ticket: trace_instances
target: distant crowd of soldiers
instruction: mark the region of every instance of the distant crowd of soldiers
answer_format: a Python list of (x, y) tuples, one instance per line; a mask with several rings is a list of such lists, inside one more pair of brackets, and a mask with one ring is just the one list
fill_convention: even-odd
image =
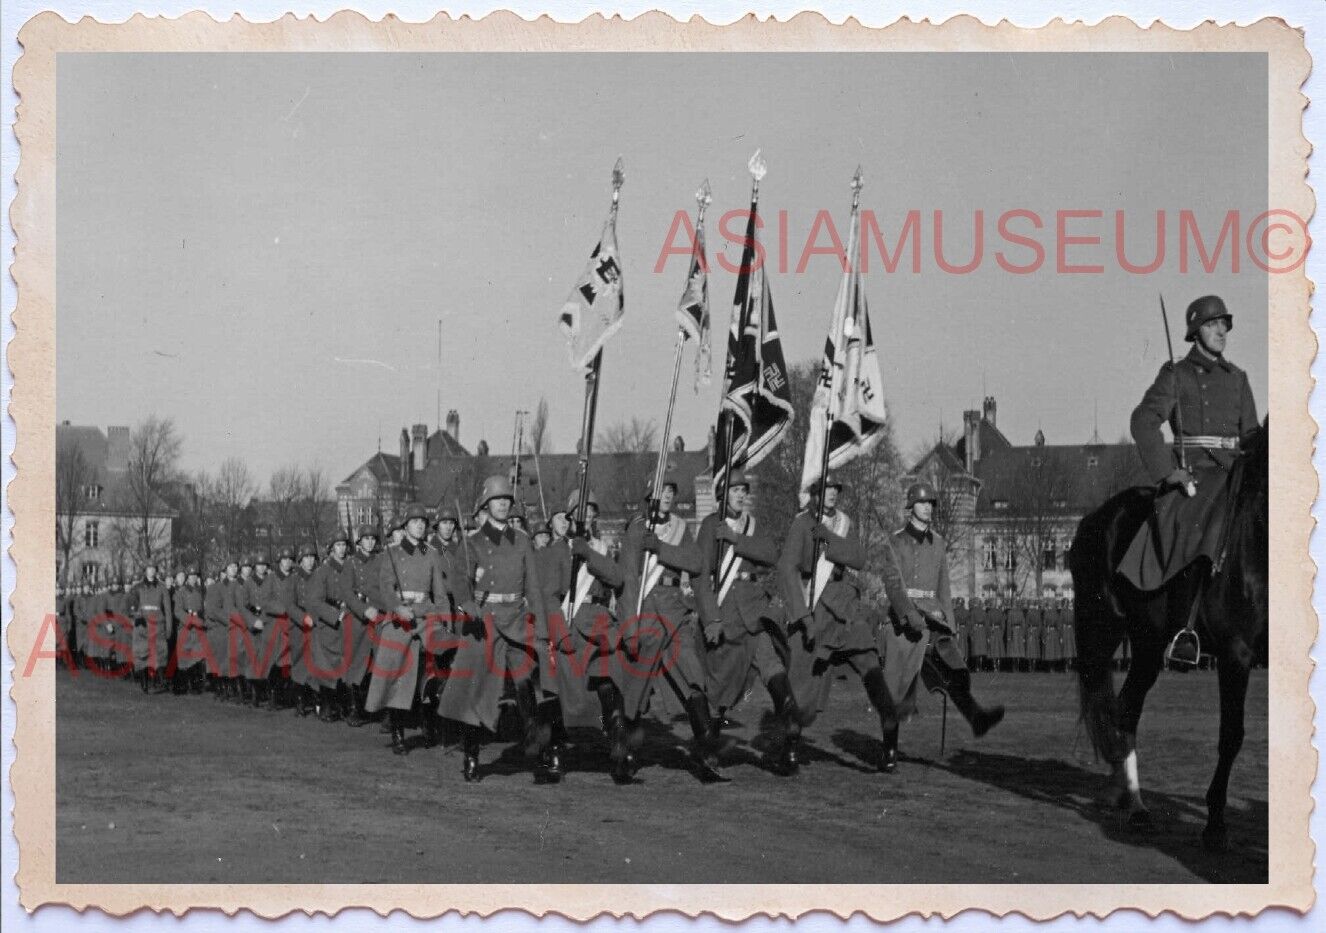
[(1069, 599), (1024, 599), (972, 598), (967, 605), (962, 599), (954, 599), (957, 636), (971, 671), (1063, 671), (1075, 668), (1077, 652), (1072, 605)]
[(196, 565), (173, 573), (149, 564), (140, 579), (60, 592), (57, 607), (69, 661), (109, 678), (132, 678), (145, 693), (212, 693), (218, 701), (360, 726), (379, 719), (395, 753), (407, 754), (406, 727), (421, 728), (428, 746), (447, 730), (461, 737), (464, 780), (478, 780), (482, 738), (497, 732), (504, 709), (518, 713), (517, 735), (540, 783), (561, 780), (570, 728), (595, 729), (608, 738), (613, 780), (633, 784), (648, 711), (685, 718), (692, 732), (694, 773), (705, 783), (727, 780), (720, 762), (732, 743), (722, 732), (726, 715), (762, 683), (772, 702), (778, 737), (770, 764), (778, 774), (797, 773), (800, 737), (825, 707), (835, 671), (852, 670), (879, 718), (883, 745), (878, 769), (889, 774), (897, 768), (899, 726), (913, 712), (920, 686), (945, 691), (979, 737), (1002, 720), (1003, 707), (985, 708), (972, 697), (969, 668), (1012, 659), (1067, 661), (1060, 614), (988, 607), (956, 610), (950, 594), (944, 541), (929, 525), (937, 494), (925, 483), (908, 489), (904, 526), (870, 556), (881, 571), (888, 603), (871, 606), (856, 578), (867, 557), (854, 522), (837, 504), (843, 484), (826, 476), (784, 534), (777, 537), (750, 514), (749, 478), (734, 469), (719, 510), (704, 519), (695, 533), (672, 510), (678, 485), (671, 479), (645, 493), (642, 512), (628, 523), (618, 548), (610, 548), (598, 529), (598, 502), (591, 491), (582, 507), (579, 491), (544, 524), (529, 530), (513, 512), (514, 492), (506, 476), (489, 477), (468, 523), (454, 508), (407, 505), (384, 543), (375, 525), (340, 531), (322, 554), (311, 545), (237, 557), (205, 574)]

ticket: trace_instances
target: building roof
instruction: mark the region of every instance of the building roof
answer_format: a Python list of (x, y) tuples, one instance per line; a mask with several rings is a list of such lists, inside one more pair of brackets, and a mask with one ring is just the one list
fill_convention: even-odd
[[(986, 418), (982, 417), (977, 424), (977, 429), (979, 433), (979, 442), (978, 447), (982, 459), (992, 453), (1010, 448), (1014, 446), (998, 428)], [(960, 438), (952, 447), (952, 451), (959, 464), (965, 464), (966, 458), (966, 436)]]
[(1013, 516), (1034, 509), (1045, 515), (1079, 516), (1091, 510), (1122, 489), (1147, 482), (1136, 448), (1131, 444), (1051, 445), (1010, 446), (982, 456), (972, 472), (981, 482), (976, 504), (977, 516), (997, 519), (1002, 512)]
[[(76, 515), (118, 516), (141, 515), (141, 509), (126, 471), (108, 469), (109, 444), (106, 436), (98, 426), (59, 424), (56, 432), (57, 458), (62, 450), (79, 450), (88, 468), (86, 481), (77, 492)], [(152, 492), (147, 515), (154, 518), (171, 518), (179, 514), (158, 493)], [(63, 503), (56, 506), (63, 512)]]

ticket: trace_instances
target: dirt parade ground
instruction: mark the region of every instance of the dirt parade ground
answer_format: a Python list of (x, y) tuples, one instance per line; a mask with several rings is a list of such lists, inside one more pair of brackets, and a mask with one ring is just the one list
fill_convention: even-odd
[(1076, 719), (1076, 680), (1073, 674), (977, 674), (976, 695), (1009, 708), (1004, 724), (979, 742), (949, 710), (947, 750), (940, 756), (940, 698), (933, 695), (902, 733), (903, 762), (892, 777), (875, 772), (879, 726), (857, 682), (836, 682), (830, 707), (806, 734), (807, 767), (795, 778), (780, 777), (763, 764), (760, 720), (770, 705), (760, 689), (731, 718), (736, 745), (725, 759), (731, 784), (702, 786), (687, 768), (683, 723), (651, 723), (639, 784), (614, 786), (602, 736), (576, 732), (563, 784), (537, 787), (519, 753), (504, 742), (483, 747), (481, 782), (464, 783), (457, 748), (418, 746), (405, 757), (393, 756), (376, 723), (357, 729), (216, 702), (211, 696), (144, 695), (131, 683), (60, 674), (57, 689), (57, 880), (62, 883), (638, 882), (642, 883), (917, 882), (1267, 882), (1267, 673), (1257, 670), (1248, 696), (1247, 739), (1230, 785), (1230, 852), (1217, 856), (1200, 848), (1204, 793), (1215, 760), (1217, 692), (1214, 672), (1164, 673), (1149, 699), (1139, 744), (1142, 782), (1158, 826), (1147, 836), (1129, 830), (1120, 814), (1094, 804), (1103, 774)]

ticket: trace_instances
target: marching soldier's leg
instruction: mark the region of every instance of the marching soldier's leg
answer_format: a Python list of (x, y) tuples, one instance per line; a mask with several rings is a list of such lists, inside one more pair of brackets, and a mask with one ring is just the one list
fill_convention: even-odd
[(950, 637), (942, 636), (935, 640), (926, 655), (922, 670), (922, 676), (928, 687), (933, 686), (944, 690), (953, 701), (957, 709), (969, 723), (975, 736), (979, 738), (996, 726), (1003, 718), (1005, 711), (1003, 706), (985, 707), (975, 700), (971, 692), (971, 674), (961, 662), (961, 656)]
[(877, 653), (871, 652), (859, 652), (848, 657), (847, 662), (861, 677), (862, 683), (869, 700), (876, 710), (879, 717), (883, 746), (883, 752), (877, 768), (884, 773), (893, 773), (897, 768), (899, 720)]

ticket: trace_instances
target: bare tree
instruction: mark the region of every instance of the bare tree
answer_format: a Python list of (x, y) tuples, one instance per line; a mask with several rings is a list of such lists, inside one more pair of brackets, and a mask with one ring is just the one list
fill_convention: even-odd
[(600, 433), (595, 443), (595, 452), (604, 453), (639, 453), (657, 450), (658, 440), (658, 426), (654, 420), (632, 417), (629, 422), (619, 421), (609, 426)]
[(81, 447), (70, 439), (57, 443), (56, 460), (56, 545), (60, 560), (61, 586), (68, 588), (70, 566), (73, 559), (82, 548), (83, 544), (76, 536), (79, 530), (79, 515), (83, 510), (86, 488), (95, 480), (95, 472), (84, 455)]
[(1033, 448), (1029, 453), (1029, 460), (1007, 506), (1009, 519), (1002, 523), (1006, 536), (1004, 562), (1006, 582), (1020, 595), (1039, 597), (1042, 591), (1043, 577), (1050, 554), (1055, 554), (1058, 542), (1072, 525), (1066, 514), (1077, 497), (1078, 478), (1068, 460), (1042, 448)]
[(135, 558), (141, 565), (155, 561), (164, 549), (169, 538), (169, 521), (162, 522), (161, 513), (165, 504), (162, 492), (173, 479), (183, 442), (170, 418), (162, 419), (152, 414), (131, 432), (128, 474), (128, 490), (136, 527)]
[(539, 455), (548, 453), (550, 444), (550, 438), (548, 433), (549, 407), (545, 397), (540, 397), (533, 420), (530, 426), (526, 443), (528, 454)]
[(248, 507), (257, 487), (246, 464), (237, 457), (229, 457), (220, 464), (216, 477), (207, 495), (216, 513), (221, 534), (221, 540), (227, 557), (236, 557), (239, 551), (252, 542), (251, 517), (248, 513)]
[(327, 535), (334, 529), (337, 519), (335, 512), (333, 494), (326, 472), (322, 467), (315, 465), (306, 468), (302, 473), (300, 495), (296, 505), (299, 527), (321, 553)]
[(275, 535), (283, 540), (290, 538), (297, 531), (296, 505), (302, 494), (304, 481), (301, 468), (295, 465), (289, 465), (278, 469), (270, 477), (268, 492), (272, 510), (272, 517), (275, 523)]
[(213, 487), (213, 481), (206, 471), (200, 471), (189, 477), (184, 477), (171, 484), (166, 493), (166, 501), (178, 512), (173, 539), (173, 549), (177, 560), (185, 564), (195, 564), (203, 571), (216, 544), (215, 533), (206, 492)]
[(591, 484), (600, 495), (619, 505), (629, 513), (641, 500), (646, 486), (652, 478), (657, 464), (659, 434), (656, 423), (651, 419), (632, 417), (629, 422), (617, 422), (607, 427), (597, 438), (595, 452), (611, 456), (611, 469), (606, 469), (596, 464), (591, 464)]

